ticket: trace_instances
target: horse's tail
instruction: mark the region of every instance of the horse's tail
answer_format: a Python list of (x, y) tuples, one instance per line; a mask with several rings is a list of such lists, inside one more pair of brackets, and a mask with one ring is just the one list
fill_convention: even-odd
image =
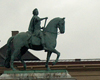
[(7, 42), (7, 54), (4, 65), (6, 68), (10, 68), (10, 64), (11, 56), (11, 45), (12, 41), (14, 38), (14, 36), (13, 36), (9, 38)]

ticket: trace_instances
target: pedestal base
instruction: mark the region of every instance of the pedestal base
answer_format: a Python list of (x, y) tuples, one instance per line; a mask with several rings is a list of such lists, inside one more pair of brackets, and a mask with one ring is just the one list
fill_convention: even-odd
[[(77, 80), (73, 78), (68, 74), (67, 70), (52, 70), (48, 71), (44, 70), (34, 70), (32, 71), (4, 71), (4, 73), (3, 75), (2, 74), (0, 78), (2, 78), (2, 80), (4, 79), (5, 80), (7, 79), (8, 80), (8, 79), (13, 80)], [(3, 76), (4, 74), (5, 76)]]

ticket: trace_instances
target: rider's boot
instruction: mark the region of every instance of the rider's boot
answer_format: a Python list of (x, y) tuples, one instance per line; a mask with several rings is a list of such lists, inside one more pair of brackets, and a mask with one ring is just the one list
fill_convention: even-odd
[(44, 45), (46, 44), (42, 44), (43, 46), (43, 48), (46, 52), (48, 50), (46, 46)]

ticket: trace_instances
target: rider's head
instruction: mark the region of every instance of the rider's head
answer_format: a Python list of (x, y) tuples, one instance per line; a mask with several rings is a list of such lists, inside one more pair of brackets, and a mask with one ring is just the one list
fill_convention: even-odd
[(38, 15), (39, 13), (37, 8), (36, 7), (33, 11), (33, 15)]

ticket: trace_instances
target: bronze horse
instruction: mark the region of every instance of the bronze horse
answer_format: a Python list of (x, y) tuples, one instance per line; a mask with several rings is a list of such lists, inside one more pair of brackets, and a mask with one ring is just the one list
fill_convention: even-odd
[[(14, 60), (16, 57), (23, 63), (25, 70), (26, 68), (26, 64), (22, 58), (21, 58), (25, 53), (28, 49), (39, 50), (43, 50), (43, 45), (42, 47), (40, 38), (37, 37), (32, 34), (31, 34), (28, 32), (22, 32), (20, 33), (15, 36), (9, 38), (7, 44), (8, 48), (7, 49), (7, 56), (5, 62), (5, 67), (9, 68), (13, 68), (11, 69), (16, 70), (14, 67)], [(55, 65), (57, 63), (60, 56), (60, 52), (59, 52), (55, 49), (56, 45), (56, 41), (58, 33), (58, 27), (60, 32), (60, 33), (64, 33), (65, 31), (65, 23), (64, 19), (66, 18), (61, 18), (57, 17), (57, 18), (52, 19), (48, 24), (43, 30), (45, 40), (45, 44), (48, 50), (47, 51), (47, 58), (45, 66), (46, 66), (47, 70), (51, 70), (50, 69), (48, 65), (49, 59), (50, 61), (50, 57), (52, 53), (52, 52), (56, 54), (57, 54), (57, 58), (56, 59), (54, 63), (53, 61), (53, 65)], [(13, 44), (14, 51), (12, 53), (11, 44)]]

